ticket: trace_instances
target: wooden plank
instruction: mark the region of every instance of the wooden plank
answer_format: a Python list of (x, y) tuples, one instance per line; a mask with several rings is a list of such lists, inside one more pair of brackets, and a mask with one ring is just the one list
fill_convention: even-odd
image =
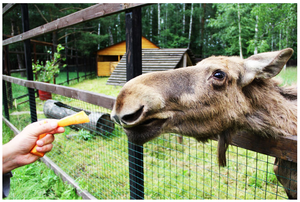
[[(128, 81), (142, 74), (142, 33), (141, 12), (141, 8), (135, 8), (125, 13), (126, 33), (126, 69), (127, 67), (126, 76), (126, 80)], [(130, 195), (130, 199), (144, 199), (144, 175), (143, 150), (143, 146), (136, 145), (128, 141), (128, 151), (129, 173)]]
[(248, 132), (239, 132), (232, 140), (232, 144), (246, 149), (258, 152), (264, 154), (290, 161), (295, 162), (297, 162), (297, 136), (292, 136), (282, 137), (272, 138), (262, 137), (258, 135), (252, 134)]
[(29, 81), (12, 77), (10, 76), (2, 75), (3, 80), (34, 89), (37, 89), (45, 91), (76, 99), (100, 106), (101, 106), (108, 109), (112, 109), (115, 101), (114, 97), (82, 90), (77, 89), (59, 85), (46, 83), (42, 82), (33, 81)]
[(102, 4), (97, 4), (64, 17), (58, 19), (51, 22), (35, 28), (24, 33), (15, 36), (10, 38), (3, 41), (2, 44), (4, 46), (18, 42), (35, 37), (48, 33), (55, 31), (84, 22), (106, 16), (121, 12), (131, 8), (148, 5), (150, 4), (142, 3), (104, 3)]
[[(26, 70), (27, 80), (33, 80), (33, 70), (32, 65), (31, 50), (30, 41), (31, 40), (27, 39), (25, 40), (24, 41), (24, 49), (25, 55), (24, 53), (25, 62), (25, 66)], [(21, 4), (21, 9), (22, 23), (23, 33), (28, 31), (29, 29), (29, 19), (28, 4)], [(32, 100), (32, 102), (30, 102), (31, 122), (33, 122), (37, 121), (36, 106), (35, 97), (35, 93), (33, 89), (29, 88), (28, 87), (29, 99), (30, 100)]]
[(17, 3), (9, 3), (3, 8), (2, 13), (3, 16), (7, 14), (16, 4)]

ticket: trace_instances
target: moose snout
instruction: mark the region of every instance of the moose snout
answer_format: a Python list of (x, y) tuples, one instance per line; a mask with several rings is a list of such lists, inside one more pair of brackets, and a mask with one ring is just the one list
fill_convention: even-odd
[(144, 106), (141, 106), (139, 109), (131, 113), (123, 113), (125, 114), (112, 112), (111, 117), (111, 119), (115, 121), (117, 123), (123, 126), (124, 127), (131, 127), (135, 125), (141, 118), (144, 110)]

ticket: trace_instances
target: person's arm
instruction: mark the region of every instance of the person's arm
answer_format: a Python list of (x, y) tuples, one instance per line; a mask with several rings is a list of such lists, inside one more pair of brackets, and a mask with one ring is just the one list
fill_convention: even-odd
[[(3, 160), (2, 164), (3, 170), (3, 174), (4, 174), (18, 167), (32, 163), (41, 157), (39, 157), (30, 153), (31, 149), (37, 144), (37, 151), (45, 153), (51, 151), (52, 147), (53, 147), (52, 143), (54, 140), (54, 135), (52, 134), (59, 133), (65, 132), (63, 127), (57, 127), (57, 120), (46, 120), (46, 123), (43, 121), (33, 123), (24, 128), (22, 132), (21, 132), (9, 142), (2, 147), (2, 155)], [(45, 137), (39, 140), (38, 139), (39, 135), (44, 133), (48, 133)]]

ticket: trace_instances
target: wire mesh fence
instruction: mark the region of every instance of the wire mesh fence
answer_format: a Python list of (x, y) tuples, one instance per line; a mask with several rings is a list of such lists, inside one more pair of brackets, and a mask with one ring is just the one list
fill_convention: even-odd
[[(182, 142), (178, 140), (179, 134), (164, 134), (150, 142), (146, 143), (143, 150), (144, 156), (143, 161), (144, 199), (286, 199), (287, 196), (283, 186), (278, 181), (273, 169), (275, 157), (269, 156), (234, 146), (230, 146), (227, 152), (227, 167), (219, 167), (217, 160), (217, 142), (212, 140), (202, 144), (191, 138), (183, 137)], [(86, 190), (99, 199), (130, 199), (129, 159), (129, 153), (127, 137), (120, 126), (113, 123), (108, 123), (106, 119), (95, 126), (86, 125), (78, 129), (66, 127), (65, 133), (56, 135), (53, 150), (46, 155), (79, 184), (81, 188)], [(70, 106), (69, 109), (82, 109), (90, 113), (110, 114), (110, 110), (99, 106), (72, 98), (52, 93), (52, 99), (63, 103), (62, 107)], [(10, 109), (10, 122), (20, 130), (30, 123), (30, 106), (28, 102)], [(36, 98), (37, 120), (46, 118), (44, 111), (45, 102)], [(18, 89), (13, 84), (12, 93)]]

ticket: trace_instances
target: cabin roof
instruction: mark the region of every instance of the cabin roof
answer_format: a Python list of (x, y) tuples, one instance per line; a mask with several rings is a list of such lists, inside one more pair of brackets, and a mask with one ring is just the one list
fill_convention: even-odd
[[(163, 71), (183, 67), (183, 57), (186, 52), (187, 54), (187, 66), (191, 66), (196, 64), (195, 58), (191, 50), (187, 48), (176, 48), (172, 49), (142, 49), (142, 74), (146, 73), (158, 71)], [(126, 82), (126, 52), (112, 73), (106, 84), (111, 85), (116, 85), (123, 86)]]

